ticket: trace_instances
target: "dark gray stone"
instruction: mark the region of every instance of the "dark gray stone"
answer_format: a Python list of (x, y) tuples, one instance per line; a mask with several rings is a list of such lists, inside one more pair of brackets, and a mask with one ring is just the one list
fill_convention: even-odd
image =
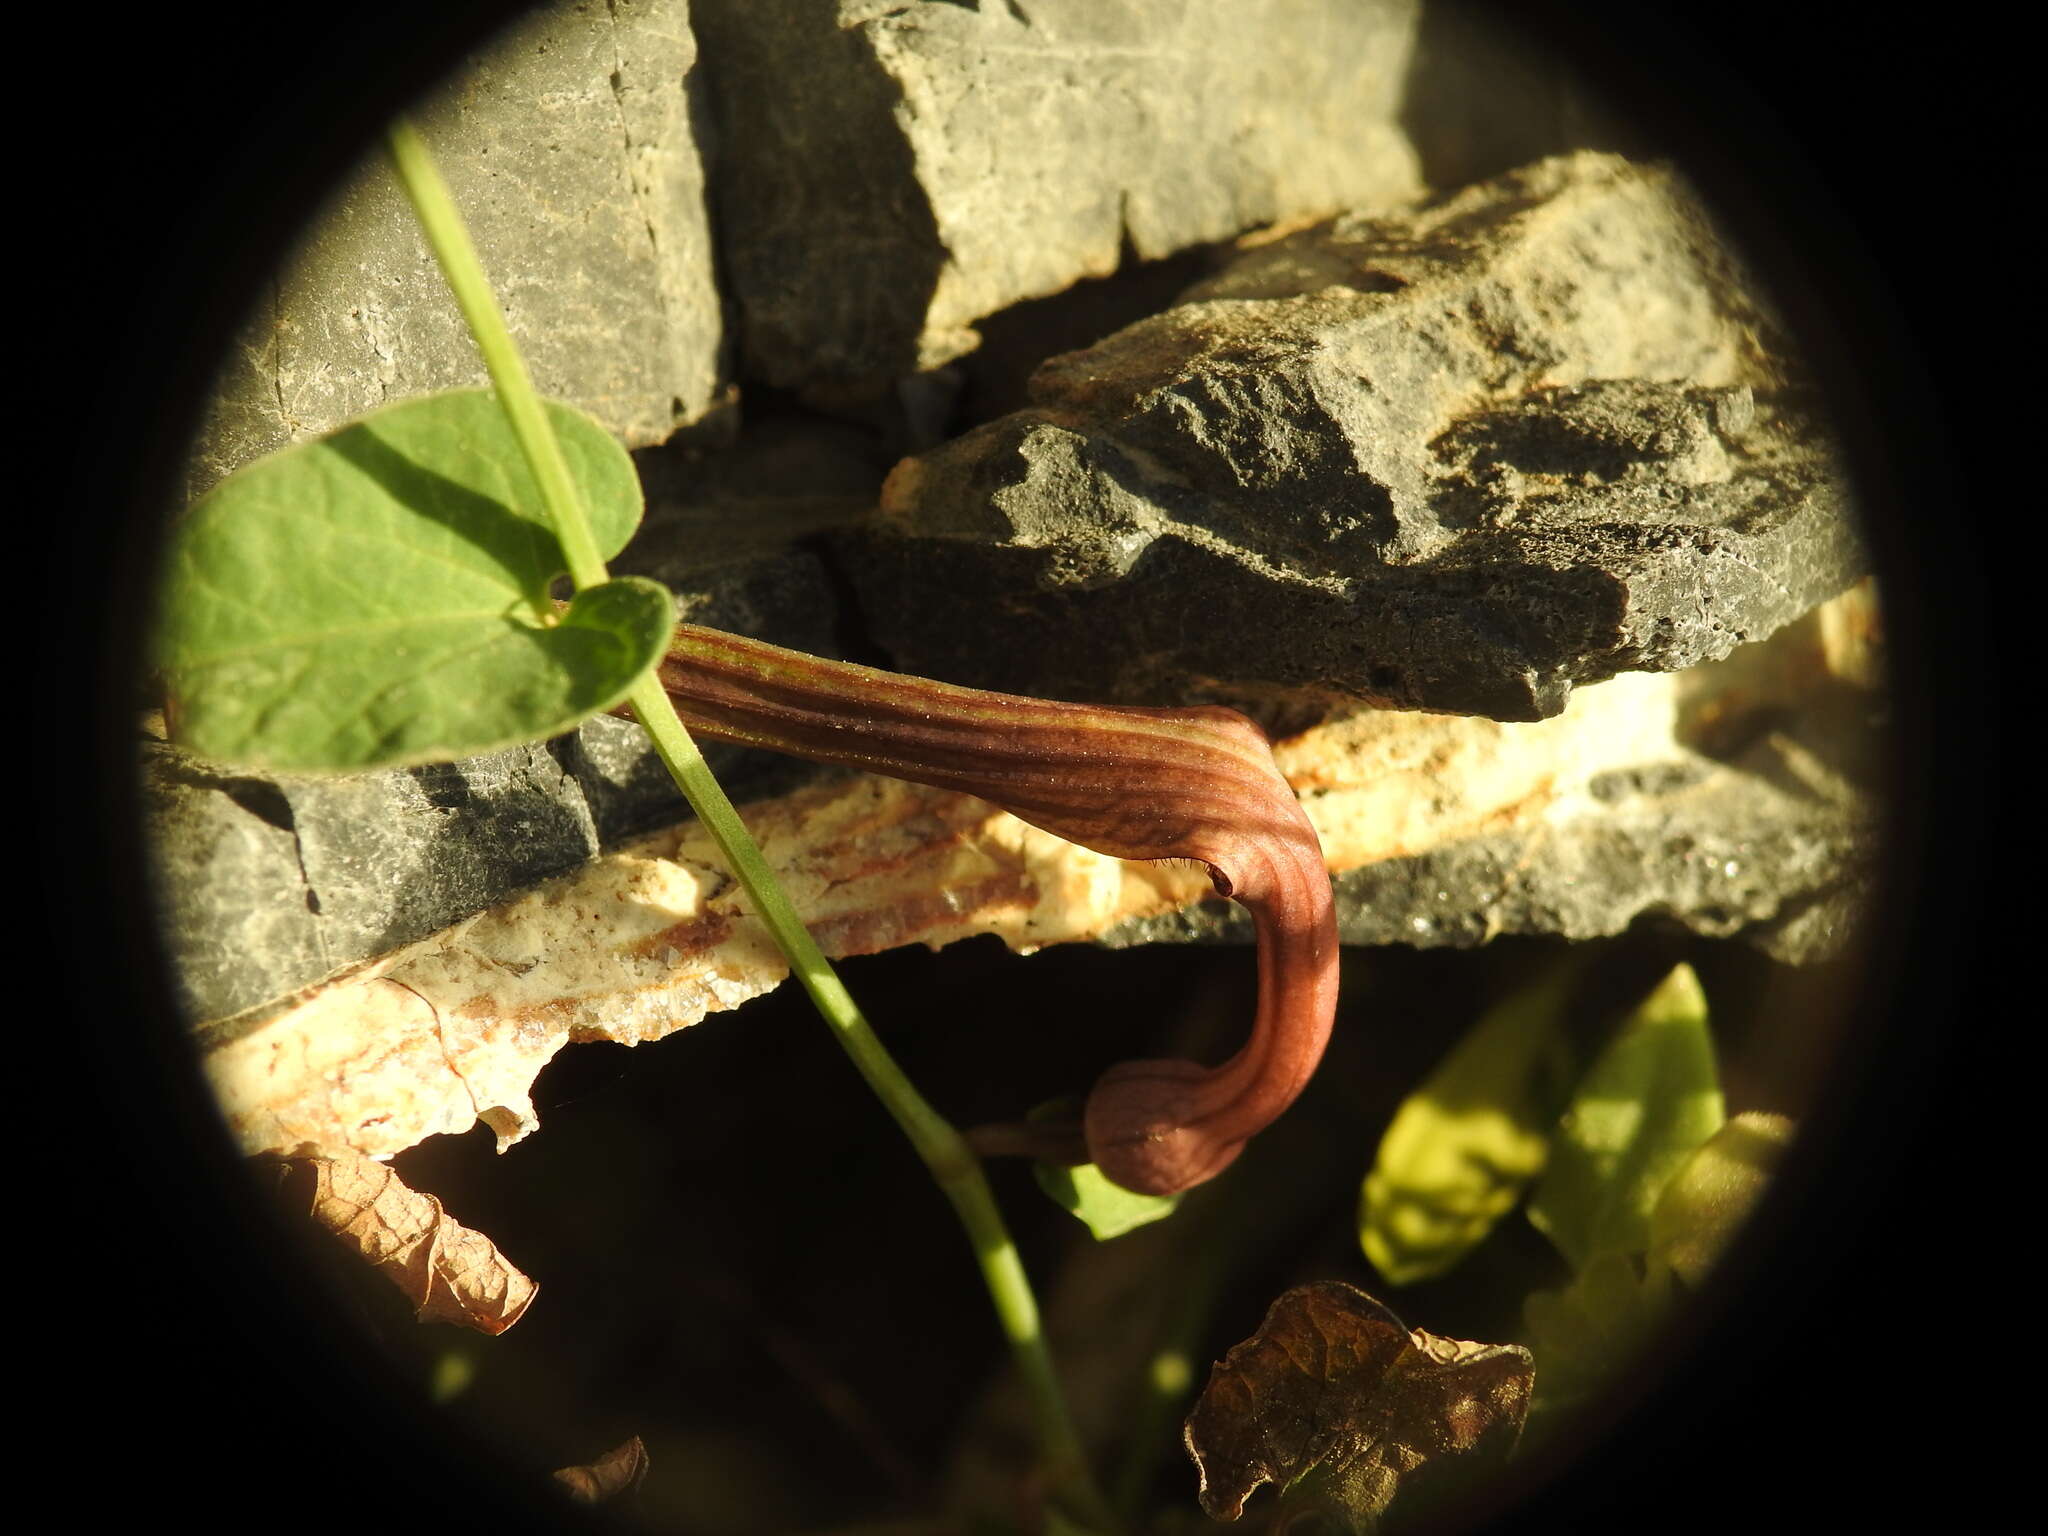
[[(160, 914), (185, 1010), (197, 1021), (215, 1021), (257, 1007), (348, 966), (431, 934), (589, 859), (606, 844), (689, 816), (682, 797), (637, 725), (603, 716), (554, 741), (460, 762), (352, 775), (261, 775), (218, 768), (159, 741), (146, 742), (141, 765)], [(671, 584), (684, 617), (821, 653), (833, 654), (839, 605), (818, 556), (792, 544), (810, 524), (771, 503), (658, 505), (617, 569), (655, 574)], [(817, 771), (792, 759), (704, 742), (705, 755), (729, 793), (742, 800), (783, 793)]]
[(145, 742), (139, 763), (158, 920), (180, 1006), (195, 1022), (235, 1014), (333, 970), (298, 854), (294, 816), (282, 786), (274, 781), (219, 773), (159, 743)]
[[(713, 411), (726, 389), (719, 362), (722, 324), (686, 79), (696, 61), (687, 0), (622, 0), (549, 6), (521, 22), (464, 65), (458, 83), (423, 105), (415, 118), (452, 190), (539, 389), (583, 407), (633, 447), (657, 442)], [(287, 444), (319, 435), (388, 400), (487, 382), (480, 356), (382, 156), (373, 158), (334, 198), (256, 307), (218, 382), (187, 481), (195, 498), (232, 470)]]
[(855, 0), (698, 0), (695, 14), (721, 129), (713, 169), (725, 270), (739, 314), (742, 372), (772, 384), (826, 394), (862, 394), (972, 350), (975, 322), (1005, 307), (1114, 270), (1127, 254), (1147, 260), (1275, 222), (1323, 217), (1347, 207), (1389, 207), (1420, 192), (1414, 153), (1396, 123), (1416, 12), (1415, 0), (1024, 0), (976, 5)]
[(1631, 670), (1680, 670), (1771, 632), (1850, 584), (1866, 567), (1825, 432), (1801, 407), (1783, 339), (1682, 186), (1668, 171), (1589, 153), (1543, 162), (1407, 216), (1348, 217), (1252, 250), (1174, 309), (1044, 365), (1032, 381), (1033, 405), (898, 467), (876, 532), (847, 546), (869, 620), (903, 669), (1016, 692), (1111, 700), (1328, 698), (1524, 721), (1556, 714), (1575, 686)]
[[(1764, 632), (1846, 585), (1861, 563), (1818, 430), (1795, 409), (1770, 321), (1668, 176), (1585, 156), (1537, 167), (1409, 217), (1351, 217), (1249, 250), (1180, 306), (1041, 370), (1031, 407), (908, 464), (890, 485), (891, 535), (846, 542), (868, 629), (903, 667), (1014, 690), (1157, 701), (1208, 693), (1275, 713), (1341, 694), (1521, 719), (1560, 708), (1571, 686), (1629, 668), (1680, 668)], [(975, 318), (1135, 253), (1151, 257), (1330, 199), (1368, 203), (1412, 174), (1380, 63), (1402, 57), (1410, 6), (1355, 5), (1311, 37), (1327, 58), (1308, 70), (1297, 38), (1236, 58), (1217, 39), (1300, 7), (1196, 5), (1140, 34), (1135, 1), (971, 7), (698, 3), (728, 77), (728, 138), (721, 175), (753, 365), (807, 387), (873, 382), (970, 346)], [(143, 754), (165, 928), (194, 1018), (223, 1019), (460, 920), (684, 808), (636, 726), (603, 718), (558, 741), (469, 762), (366, 776), (269, 779), (218, 771), (158, 742)], [(509, 307), (545, 390), (581, 401), (630, 442), (654, 442), (715, 399), (717, 326), (685, 94), (691, 47), (680, 4), (566, 8), (492, 51), (475, 86), (426, 122), (478, 232)], [(1347, 941), (1470, 944), (1498, 931), (1599, 935), (1660, 914), (1703, 933), (1745, 932), (1792, 959), (1837, 946), (1862, 887), (1866, 813), (1704, 759), (1650, 765), (1597, 786), (1608, 813), (1568, 848), (1485, 839), (1342, 878)], [(734, 448), (716, 430), (640, 455), (650, 513), (618, 569), (667, 581), (687, 618), (823, 654), (846, 653), (840, 578), (812, 546), (870, 505), (888, 455), (859, 425), (756, 410)], [(351, 192), (279, 288), (222, 390), (195, 483), (394, 396), (482, 378), (422, 249), (390, 238), (405, 214), (374, 176)], [(713, 764), (738, 798), (781, 792), (812, 771), (788, 760), (712, 747)], [(1289, 181), (1290, 131), (1329, 136), (1342, 81), (1356, 84), (1356, 144)], [(1118, 939), (1241, 937), (1207, 910), (1119, 932)], [(1205, 134), (1255, 111), (1273, 146), (1222, 158)]]
[[(1753, 763), (1736, 767), (1685, 758), (1605, 787), (1603, 815), (1576, 819), (1567, 829), (1544, 828), (1468, 839), (1420, 856), (1386, 861), (1347, 871), (1335, 879), (1340, 938), (1345, 944), (1472, 948), (1504, 935), (1540, 935), (1580, 940), (1616, 935), (1638, 924), (1678, 928), (1710, 938), (1743, 937), (1785, 963), (1803, 964), (1841, 954), (1870, 903), (1878, 844), (1875, 807), (1866, 797), (1843, 803), (1775, 785)], [(1250, 942), (1250, 926), (1237, 906), (1208, 902), (1161, 918), (1125, 923), (1102, 940), (1113, 947), (1155, 942)]]
[(159, 743), (146, 751), (143, 764), (161, 910), (187, 1007), (198, 1020), (229, 1015), (468, 916), (507, 892), (574, 865), (597, 847), (591, 819), (576, 785), (544, 746), (398, 772), (329, 776), (231, 776)]

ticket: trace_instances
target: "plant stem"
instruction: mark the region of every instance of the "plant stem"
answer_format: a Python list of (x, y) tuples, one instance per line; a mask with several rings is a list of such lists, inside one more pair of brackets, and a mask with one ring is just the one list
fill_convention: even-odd
[[(657, 673), (650, 670), (628, 693), (628, 703), (702, 824), (708, 829), (804, 989), (856, 1066), (922, 1157), (965, 1227), (1015, 1362), (1027, 1386), (1052, 1489), (1074, 1516), (1107, 1533), (1118, 1526), (1093, 1479), (1058, 1385), (1029, 1282), (978, 1160), (957, 1131), (932, 1109), (896, 1065), (806, 928), (675, 711)], [(389, 129), (389, 155), (484, 358), (552, 519), (578, 590), (609, 580), (567, 466), (448, 189), (416, 131), (401, 119)]]
[[(552, 520), (577, 590), (607, 581), (607, 570), (583, 512), (575, 484), (522, 356), (512, 338), (464, 222), (426, 146), (410, 123), (400, 118), (389, 126), (387, 145), (389, 157), (474, 339)], [(545, 623), (557, 622), (544, 594), (539, 605)]]
[(637, 684), (628, 697), (659, 753), (747, 891), (758, 916), (781, 947), (795, 975), (856, 1066), (918, 1152), (964, 1224), (1002, 1329), (1028, 1391), (1050, 1481), (1074, 1515), (1105, 1531), (1117, 1528), (1106, 1501), (1095, 1485), (1061, 1393), (1044, 1338), (1034, 1294), (979, 1161), (958, 1132), (934, 1110), (899, 1069), (803, 924), (676, 714), (656, 677)]

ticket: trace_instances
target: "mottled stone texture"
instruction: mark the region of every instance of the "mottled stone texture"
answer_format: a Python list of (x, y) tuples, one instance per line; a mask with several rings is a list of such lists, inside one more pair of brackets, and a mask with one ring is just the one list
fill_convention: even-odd
[(471, 914), (507, 889), (505, 880), (538, 880), (595, 849), (591, 818), (560, 762), (538, 745), (482, 760), (396, 773), (314, 777), (241, 776), (201, 764), (170, 748), (152, 747), (145, 752), (145, 778), (159, 870), (177, 894), (164, 904), (166, 935), (178, 959), (185, 1003), (201, 1019), (231, 1013)]
[[(621, 0), (548, 6), (491, 43), (416, 118), (464, 216), (539, 389), (587, 409), (631, 447), (661, 443), (723, 399), (723, 330), (688, 83), (697, 56), (686, 0)], [(451, 765), (325, 778), (240, 776), (153, 743), (142, 761), (162, 910), (186, 1007), (202, 1020), (233, 1013), (444, 926), (591, 856), (604, 841), (684, 813), (681, 799), (634, 726), (601, 719), (556, 742)], [(482, 362), (390, 172), (378, 159), (338, 193), (256, 308), (219, 381), (188, 478), (194, 497), (243, 464), (394, 399), (487, 382)], [(830, 633), (830, 596), (816, 560), (790, 551), (775, 517), (751, 519), (752, 547), (695, 558), (660, 538), (640, 545), (639, 565), (659, 564), (693, 614), (819, 646)], [(756, 758), (720, 754), (741, 782), (780, 783)]]
[[(711, 409), (721, 395), (721, 310), (713, 275), (702, 175), (685, 82), (697, 57), (686, 0), (595, 1), (543, 8), (488, 46), (418, 116), (541, 391), (584, 407), (631, 446), (658, 443)], [(481, 360), (390, 171), (378, 157), (340, 191), (254, 310), (225, 367), (192, 462), (188, 487), (195, 496), (241, 465), (292, 442), (319, 435), (388, 400), (487, 382)]]
[[(1886, 772), (1882, 626), (1872, 583), (1861, 583), (1758, 643), (1677, 674), (1634, 673), (1579, 691), (1560, 715), (1534, 724), (1353, 708), (1276, 747), (1277, 758), (1316, 821), (1335, 880), (1340, 934), (1345, 944), (1472, 948), (1504, 935), (1541, 935), (1581, 940), (1616, 935), (1643, 921), (1715, 938), (1739, 937), (1792, 964), (1831, 958), (1850, 948), (1874, 893)], [(1105, 943), (1250, 941), (1250, 929), (1220, 903), (1127, 921), (1104, 936)]]
[(1147, 260), (1267, 224), (1320, 218), (1346, 208), (1390, 206), (1420, 191), (1415, 155), (1396, 122), (1417, 8), (1413, 0), (1048, 0), (891, 4), (869, 0), (697, 0), (696, 15), (721, 130), (716, 170), (721, 246), (738, 314), (743, 371), (777, 386), (860, 393), (972, 349), (975, 321), (1001, 308), (1113, 270), (1128, 255)]
[[(1595, 787), (1604, 803), (1562, 828), (1512, 826), (1418, 854), (1347, 870), (1334, 879), (1341, 942), (1348, 944), (1472, 948), (1506, 935), (1538, 935), (1581, 940), (1616, 935), (1647, 918), (1710, 938), (1742, 937), (1790, 964), (1836, 957), (1849, 945), (1872, 895), (1878, 818), (1873, 797), (1853, 789), (1834, 797), (1788, 784), (1777, 751), (1765, 744), (1734, 766), (1681, 756), (1615, 776)], [(1100, 940), (1114, 947), (1157, 942), (1251, 942), (1251, 929), (1218, 903), (1201, 903), (1170, 915), (1127, 922)]]
[[(205, 763), (161, 741), (145, 741), (141, 765), (159, 905), (184, 1007), (200, 1021), (227, 1017), (473, 915), (544, 878), (572, 869), (624, 836), (688, 817), (683, 799), (637, 725), (602, 716), (551, 742), (449, 764), (331, 776), (256, 774)], [(772, 507), (758, 508), (748, 537), (700, 538), (687, 509), (662, 509), (660, 527), (618, 566), (658, 574), (678, 592), (680, 608), (696, 622), (769, 636), (818, 653), (835, 650), (833, 588), (816, 556), (776, 541)], [(706, 755), (730, 792), (741, 798), (777, 793), (812, 774), (809, 764), (707, 742)]]
[[(559, 4), (490, 49), (423, 120), (544, 391), (582, 403), (630, 444), (657, 444), (724, 395), (700, 152), (715, 183), (727, 293), (743, 334), (741, 432), (641, 453), (650, 516), (616, 569), (658, 576), (694, 622), (1011, 691), (1152, 703), (1219, 697), (1291, 732), (1364, 703), (1523, 721), (1559, 715), (1575, 686), (1630, 671), (1696, 668), (1846, 589), (1863, 568), (1840, 484), (1770, 317), (1669, 172), (1602, 154), (1555, 158), (1416, 208), (1416, 159), (1397, 123), (1416, 9), (1404, 0), (1031, 0), (978, 6), (803, 0)], [(156, 741), (142, 753), (166, 931), (195, 1018), (231, 1016), (463, 919), (684, 810), (636, 727), (601, 719), (556, 742), (459, 764), (336, 778), (260, 778), (202, 764)], [(1862, 728), (1823, 739), (1639, 754), (1567, 823), (1509, 819), (1421, 847), (1390, 843), (1339, 879), (1347, 940), (1471, 945), (1502, 931), (1590, 936), (1654, 915), (1805, 958), (1838, 948), (1868, 871), (1869, 795), (1804, 770)], [(483, 379), (472, 348), (386, 173), (373, 168), (346, 191), (266, 298), (224, 379), (193, 469), (193, 487), (388, 399)], [(1270, 224), (1179, 304), (1038, 370), (1027, 407), (906, 461), (880, 489), (902, 439), (846, 402), (973, 346), (977, 321), (1091, 274)], [(810, 772), (786, 759), (713, 751), (737, 797), (775, 794)], [(1204, 909), (1123, 930), (1118, 939), (1231, 935)], [(924, 442), (944, 437), (948, 369), (921, 379)], [(863, 518), (880, 492), (884, 516), (826, 550), (819, 537)], [(811, 408), (751, 388), (792, 385)]]
[(1769, 633), (1854, 581), (1864, 562), (1822, 432), (1799, 409), (1769, 317), (1670, 172), (1591, 153), (1548, 160), (1405, 216), (1347, 216), (1253, 250), (1174, 308), (1039, 369), (1030, 406), (898, 467), (885, 490), (881, 529), (852, 551), (876, 633), (906, 669), (1013, 691), (1120, 699), (1301, 693), (1526, 721), (1557, 713), (1575, 686), (1633, 669), (1678, 670)]

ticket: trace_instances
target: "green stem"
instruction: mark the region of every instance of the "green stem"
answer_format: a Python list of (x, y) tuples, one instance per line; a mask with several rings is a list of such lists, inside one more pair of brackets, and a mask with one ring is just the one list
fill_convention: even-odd
[[(607, 581), (607, 571), (586, 518), (572, 477), (523, 358), (513, 340), (459, 211), (425, 144), (411, 124), (400, 118), (388, 128), (388, 155), (466, 323), (476, 341), (493, 384), (551, 516), (577, 590)], [(547, 624), (556, 623), (554, 610), (541, 598), (542, 617)]]
[(1075, 1516), (1106, 1532), (1117, 1526), (1095, 1484), (1057, 1382), (1031, 1286), (979, 1162), (960, 1134), (928, 1104), (897, 1066), (799, 918), (728, 798), (679, 720), (657, 676), (651, 674), (637, 683), (627, 698), (660, 755), (752, 900), (755, 912), (782, 949), (793, 972), (854, 1063), (922, 1157), (966, 1229), (1001, 1326), (1028, 1391), (1050, 1481)]
[[(628, 692), (628, 702), (701, 823), (708, 829), (805, 990), (860, 1072), (922, 1157), (965, 1227), (1003, 1330), (1030, 1395), (1051, 1487), (1072, 1514), (1105, 1532), (1118, 1527), (1088, 1467), (1056, 1379), (1031, 1286), (978, 1160), (957, 1131), (935, 1112), (901, 1072), (812, 938), (678, 716), (656, 672), (650, 671)], [(450, 194), (418, 133), (401, 119), (389, 129), (388, 152), (485, 361), (550, 514), (578, 591), (608, 579), (569, 471)]]

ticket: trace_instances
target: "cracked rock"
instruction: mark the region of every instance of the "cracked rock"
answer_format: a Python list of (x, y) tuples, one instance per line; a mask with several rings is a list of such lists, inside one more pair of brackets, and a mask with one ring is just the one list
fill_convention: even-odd
[[(1473, 948), (1505, 933), (1592, 940), (1648, 922), (1715, 938), (1739, 937), (1792, 965), (1832, 958), (1850, 948), (1876, 882), (1885, 733), (1880, 626), (1873, 585), (1862, 582), (1764, 641), (1677, 675), (1634, 673), (1581, 690), (1557, 717), (1529, 724), (1353, 708), (1276, 745), (1276, 757), (1316, 822), (1335, 885), (1340, 936), (1346, 944)], [(1250, 927), (1217, 903), (1127, 920), (1101, 936), (1106, 944), (1250, 941)]]
[(1633, 670), (1678, 671), (1766, 635), (1845, 588), (1867, 569), (1829, 439), (1805, 407), (1769, 313), (1671, 171), (1584, 152), (1538, 163), (1410, 214), (1342, 217), (1251, 250), (1172, 309), (1040, 367), (1028, 407), (901, 465), (888, 480), (876, 531), (850, 547), (867, 612), (903, 669), (997, 689), (1099, 699), (1362, 700), (1385, 707), (1533, 720), (1557, 714), (1577, 686)]
[[(1883, 696), (1868, 685), (1879, 649), (1872, 592), (1860, 586), (1764, 643), (1685, 674), (1636, 673), (1582, 690), (1555, 719), (1522, 723), (1354, 708), (1276, 744), (1276, 760), (1303, 800), (1337, 884), (1343, 938), (1353, 943), (1475, 946), (1503, 932), (1598, 937), (1647, 921), (1755, 939), (1792, 961), (1838, 954), (1869, 894)], [(613, 848), (568, 873), (272, 1006), (202, 1028), (205, 1069), (245, 1150), (287, 1150), (304, 1141), (381, 1158), (483, 1119), (507, 1146), (537, 1128), (533, 1078), (572, 1039), (647, 1043), (779, 986), (787, 966), (700, 826), (684, 823)], [(838, 957), (993, 933), (1021, 952), (1052, 943), (1247, 940), (1249, 924), (1215, 894), (1202, 868), (1182, 861), (1126, 862), (1081, 849), (968, 796), (860, 774), (833, 776), (745, 810), (765, 857), (826, 955)]]
[(467, 916), (509, 891), (559, 872), (597, 851), (592, 817), (576, 781), (543, 745), (484, 758), (399, 772), (327, 776), (238, 776), (208, 767), (173, 748), (152, 742), (145, 753), (144, 778), (165, 931), (188, 1011), (201, 1020), (235, 1012), (318, 979), (348, 962), (391, 949)]
[[(726, 390), (718, 359), (723, 329), (687, 85), (697, 55), (686, 0), (622, 0), (605, 7), (550, 6), (509, 30), (463, 66), (460, 89), (445, 90), (415, 115), (464, 216), (513, 332), (543, 393), (579, 404), (632, 447), (660, 442), (711, 412)], [(262, 454), (323, 433), (391, 399), (488, 382), (481, 360), (391, 172), (377, 155), (331, 200), (232, 344), (187, 474), (191, 497)]]
[[(145, 739), (140, 767), (160, 921), (185, 1011), (199, 1021), (234, 1015), (421, 938), (589, 860), (619, 839), (688, 817), (685, 802), (637, 724), (601, 716), (550, 742), (458, 762), (356, 774), (274, 775), (210, 765), (159, 739)], [(838, 599), (817, 555), (794, 545), (823, 514), (815, 507), (758, 500), (656, 505), (617, 569), (656, 575), (675, 590), (682, 617), (822, 654), (834, 654)], [(742, 798), (777, 793), (814, 776), (816, 768), (792, 759), (706, 742), (704, 752), (730, 793)]]
[[(1767, 314), (1671, 175), (1607, 155), (1543, 162), (1414, 213), (1348, 216), (1246, 248), (1178, 306), (1040, 370), (1029, 407), (903, 464), (886, 486), (884, 527), (842, 542), (870, 629), (902, 668), (1015, 691), (1151, 703), (1220, 697), (1264, 716), (1330, 847), (1349, 941), (1468, 945), (1504, 931), (1590, 936), (1659, 917), (1805, 959), (1845, 943), (1868, 876), (1867, 777), (1792, 729), (1735, 729), (1757, 689), (1702, 665), (1847, 588), (1862, 567), (1837, 474)], [(455, 930), (683, 815), (680, 800), (633, 726), (602, 718), (551, 744), (456, 764), (361, 776), (260, 778), (212, 768), (157, 742), (143, 753), (165, 930), (194, 1020), (245, 1018)], [(924, 248), (948, 273), (899, 316), (880, 294), (901, 275), (815, 206), (811, 263), (856, 308), (821, 318), (843, 376), (918, 353), (1049, 278), (1006, 263), (1021, 207), (1071, 259), (1063, 284), (1097, 258), (1048, 211), (1098, 209), (1113, 184), (1105, 264), (1123, 232), (1141, 255), (1237, 228), (1263, 205), (1188, 188), (1189, 157), (1138, 170), (1031, 127), (1060, 46), (1111, 50), (1129, 8), (999, 7), (814, 7), (852, 23), (832, 45), (890, 66), (880, 118), (856, 91), (810, 177), (898, 177), (948, 219), (991, 221), (996, 233)], [(687, 618), (821, 654), (843, 654), (842, 581), (811, 543), (866, 509), (883, 468), (872, 432), (753, 401), (737, 448), (644, 450), (649, 519), (618, 567), (669, 582)], [(407, 310), (397, 352), (364, 328), (431, 271), (416, 249), (283, 281), (280, 315), (222, 387), (209, 474), (379, 399), (452, 382), (453, 311)], [(900, 806), (938, 856), (989, 859), (987, 914), (961, 899), (955, 872), (875, 891), (843, 953), (1004, 923), (1026, 885), (1071, 939), (1235, 938), (1227, 917), (1140, 872), (1016, 863), (970, 810)], [(564, 125), (564, 168), (634, 165), (694, 190), (695, 162), (569, 154), (568, 129), (628, 103), (636, 79), (690, 66), (680, 7), (616, 6), (619, 28), (642, 27), (613, 87), (590, 12), (551, 12), (563, 42), (529, 62), (570, 82), (542, 105)], [(634, 960), (653, 992), (550, 1023), (551, 1035), (676, 1026), (674, 967), (702, 946), (720, 1007), (774, 984), (779, 970), (681, 931)], [(528, 209), (518, 259), (564, 293), (512, 285), (515, 328), (564, 298), (596, 303), (604, 262)], [(1031, 31), (1031, 48), (1003, 56), (1032, 89), (1003, 89), (1010, 181), (966, 170), (998, 108), (945, 83), (980, 78), (969, 42)], [(566, 208), (570, 183), (535, 186), (464, 155), (436, 140), (482, 233), (522, 195)], [(623, 369), (677, 342), (682, 303), (641, 305), (603, 348), (568, 334), (562, 352)], [(445, 1050), (451, 1029), (508, 1030), (528, 1063), (497, 956), (464, 983), (471, 1013), (427, 1020), (419, 1049)], [(759, 802), (813, 775), (807, 764), (712, 749), (734, 795)], [(505, 64), (438, 122), (483, 133), (520, 72)], [(434, 1097), (435, 1125), (522, 1102), (512, 1083)], [(754, 228), (771, 228), (803, 185), (739, 180)], [(1365, 57), (1368, 21), (1400, 32), (1393, 6), (1358, 6), (1358, 34), (1337, 28), (1330, 70)], [(582, 398), (632, 441), (627, 404), (673, 397), (632, 388)], [(1693, 694), (1727, 706), (1719, 733), (1672, 737)], [(827, 860), (812, 819), (789, 829), (791, 860)], [(572, 395), (539, 336), (524, 336), (547, 388)], [(730, 7), (700, 3), (736, 69)], [(847, 152), (886, 128), (898, 159)], [(630, 140), (689, 147), (682, 121)], [(307, 260), (372, 205), (362, 191)], [(838, 849), (858, 875), (880, 856), (865, 846)], [(1158, 63), (1129, 60), (1135, 103)], [(1797, 723), (1813, 700), (1793, 687), (1781, 713)], [(1103, 127), (1078, 103), (1072, 143)], [(798, 48), (757, 23), (752, 47)], [(1366, 143), (1382, 108), (1363, 94)]]
[(698, 0), (695, 12), (722, 131), (715, 165), (725, 266), (739, 313), (742, 371), (780, 387), (856, 395), (973, 349), (975, 321), (1005, 307), (1114, 270), (1127, 252), (1144, 261), (1267, 224), (1322, 218), (1347, 207), (1390, 207), (1420, 192), (1416, 155), (1396, 121), (1416, 23), (1415, 0), (1354, 0), (1303, 7), (1298, 0), (1011, 0), (974, 5), (843, 0)]

